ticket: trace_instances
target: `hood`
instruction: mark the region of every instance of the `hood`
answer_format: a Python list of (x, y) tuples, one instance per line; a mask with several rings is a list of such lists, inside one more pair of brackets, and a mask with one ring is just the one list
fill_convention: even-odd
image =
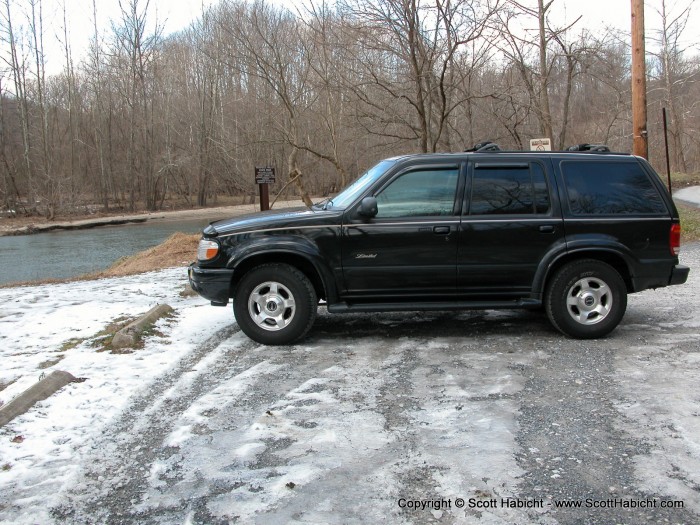
[(240, 233), (258, 230), (299, 226), (309, 226), (327, 224), (341, 215), (341, 211), (335, 210), (309, 209), (305, 207), (296, 207), (278, 211), (274, 210), (243, 215), (214, 222), (205, 228), (203, 232), (205, 236), (214, 236), (222, 234)]

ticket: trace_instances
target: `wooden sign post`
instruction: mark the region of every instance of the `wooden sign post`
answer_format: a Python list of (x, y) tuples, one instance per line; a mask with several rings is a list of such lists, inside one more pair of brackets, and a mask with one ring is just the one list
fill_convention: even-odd
[(255, 169), (255, 182), (259, 185), (260, 205), (261, 211), (265, 211), (270, 209), (269, 200), (269, 184), (275, 183), (275, 168), (267, 166), (262, 167), (256, 166)]

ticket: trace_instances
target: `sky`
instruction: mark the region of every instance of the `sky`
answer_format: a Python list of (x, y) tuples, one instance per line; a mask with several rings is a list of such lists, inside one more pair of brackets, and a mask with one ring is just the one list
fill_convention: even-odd
[[(92, 18), (93, 4), (92, 0), (43, 0), (44, 18), (49, 33), (46, 44), (48, 49), (47, 66), (49, 72), (60, 70), (65, 62), (61, 45), (56, 42), (56, 36), (62, 39), (63, 27), (63, 10), (65, 4), (71, 44), (76, 63), (86, 53), (92, 33)], [(629, 32), (631, 21), (631, 0), (554, 0), (552, 18), (563, 25), (573, 21), (582, 16), (579, 26), (595, 31), (608, 26)], [(170, 34), (186, 27), (199, 16), (203, 9), (218, 2), (218, 0), (150, 0), (150, 20), (153, 24), (157, 19), (166, 34)], [(99, 30), (106, 34), (110, 31), (111, 21), (120, 18), (119, 0), (97, 0), (97, 13)], [(647, 0), (645, 13), (647, 36), (659, 27), (659, 18), (656, 12), (661, 0)], [(700, 26), (700, 7), (691, 10), (691, 20), (685, 34), (693, 34), (695, 49), (700, 48), (700, 40), (691, 28)], [(668, 0), (668, 8), (679, 11), (692, 0)], [(268, 0), (273, 3), (293, 8), (305, 0)], [(26, 0), (10, 0), (17, 10), (30, 3)], [(537, 0), (520, 0), (525, 5), (536, 6)], [(139, 0), (141, 5), (145, 5), (145, 0)]]
[[(61, 72), (65, 64), (63, 41), (64, 5), (70, 35), (71, 51), (74, 63), (78, 63), (86, 55), (93, 31), (93, 0), (42, 0), (45, 31), (46, 64), (49, 74)], [(555, 0), (552, 10), (552, 21), (563, 26), (582, 17), (577, 27), (584, 27), (595, 32), (609, 27), (629, 32), (631, 22), (631, 0)], [(197, 19), (204, 9), (219, 2), (219, 0), (150, 0), (148, 22), (161, 25), (165, 35), (181, 30)], [(104, 37), (110, 33), (112, 21), (120, 19), (119, 0), (96, 0), (98, 27)], [(645, 10), (646, 32), (650, 36), (659, 28), (660, 20), (657, 12), (662, 0), (647, 0)], [(693, 40), (686, 43), (696, 51), (700, 51), (700, 39), (691, 28), (700, 26), (700, 7), (692, 8), (686, 36)], [(15, 25), (24, 18), (29, 4), (29, 0), (9, 0), (14, 10)], [(680, 12), (689, 2), (692, 6), (692, 0), (667, 0), (667, 8), (674, 12)], [(293, 9), (307, 0), (267, 0), (275, 4)], [(538, 0), (519, 0), (525, 5), (536, 6)], [(147, 0), (138, 0), (140, 6), (145, 6)]]

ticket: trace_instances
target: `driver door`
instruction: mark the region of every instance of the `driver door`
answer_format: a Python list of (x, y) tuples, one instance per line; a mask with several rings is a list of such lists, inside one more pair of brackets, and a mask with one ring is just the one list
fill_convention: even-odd
[(371, 194), (377, 198), (377, 215), (371, 219), (361, 218), (355, 209), (348, 212), (342, 231), (342, 260), (345, 289), (343, 294), (348, 299), (414, 298), (454, 294), (456, 290), (456, 272), (459, 219), (459, 203), (457, 197), (461, 170), (459, 165), (441, 166), (413, 166), (398, 173)]

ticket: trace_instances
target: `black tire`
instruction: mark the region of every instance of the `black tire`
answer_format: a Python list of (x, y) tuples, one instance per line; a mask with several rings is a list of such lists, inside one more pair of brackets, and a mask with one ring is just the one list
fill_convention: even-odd
[(238, 284), (234, 293), (233, 309), (235, 317), (242, 331), (254, 341), (267, 345), (278, 345), (291, 344), (305, 336), (315, 321), (318, 301), (314, 287), (306, 275), (297, 269), (287, 264), (266, 264), (253, 269), (246, 273)]
[(625, 284), (619, 273), (608, 264), (592, 259), (587, 259), (569, 263), (558, 270), (551, 280), (545, 294), (545, 308), (549, 319), (553, 326), (563, 333), (573, 338), (588, 339), (604, 337), (616, 328), (624, 315), (627, 304), (627, 292)]

